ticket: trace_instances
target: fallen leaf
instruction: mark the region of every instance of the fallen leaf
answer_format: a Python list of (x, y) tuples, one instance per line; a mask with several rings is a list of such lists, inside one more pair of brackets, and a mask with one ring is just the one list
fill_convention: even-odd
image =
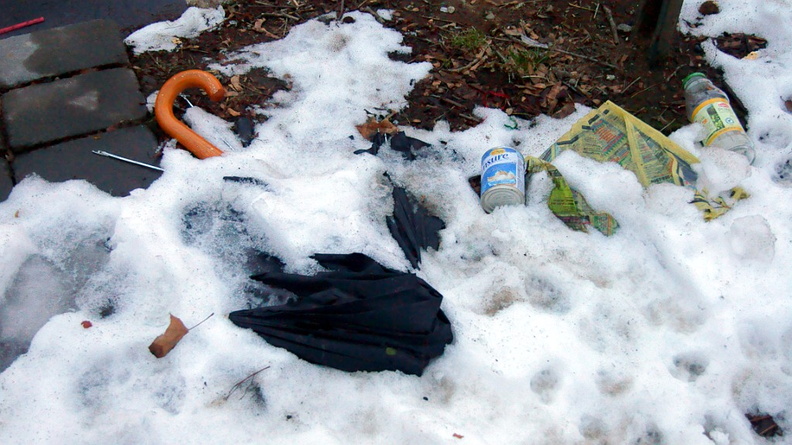
[(157, 358), (161, 358), (168, 354), (176, 345), (189, 331), (180, 319), (170, 314), (170, 323), (164, 334), (161, 335), (156, 338), (149, 347), (150, 352)]
[(456, 433), (454, 433), (453, 436), (455, 438), (460, 439), (464, 438), (464, 436)]
[(567, 88), (559, 83), (554, 85), (550, 88), (548, 93), (542, 101), (542, 104), (547, 107), (550, 112), (554, 111), (557, 105), (559, 100), (559, 95)]
[(239, 75), (235, 75), (231, 77), (231, 86), (234, 90), (238, 91), (242, 91), (242, 87), (240, 77)]
[(265, 31), (262, 25), (266, 20), (265, 18), (261, 18), (257, 20), (256, 20), (252, 29), (257, 32), (263, 32)]
[(785, 102), (785, 106), (787, 111), (791, 113), (792, 113), (792, 99), (787, 99)]
[(241, 113), (231, 108), (229, 108), (226, 110), (228, 113), (228, 114), (234, 117), (237, 117), (241, 115)]
[(575, 110), (575, 104), (572, 102), (567, 102), (564, 106), (554, 113), (552, 115), (553, 118), (558, 119), (562, 119), (572, 114)]
[(361, 135), (367, 140), (370, 140), (372, 136), (378, 133), (394, 134), (398, 132), (398, 127), (392, 124), (389, 120), (385, 119), (379, 122), (374, 119), (371, 119), (364, 124), (356, 126)]
[(84, 321), (82, 321), (81, 324), (83, 328), (87, 329), (91, 327), (92, 327), (92, 323), (90, 321), (86, 320)]

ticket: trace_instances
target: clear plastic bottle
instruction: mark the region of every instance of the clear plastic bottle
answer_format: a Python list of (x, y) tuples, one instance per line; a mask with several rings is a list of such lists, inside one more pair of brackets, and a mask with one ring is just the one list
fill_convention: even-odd
[(704, 146), (714, 146), (741, 153), (753, 164), (755, 153), (753, 144), (740, 123), (730, 104), (729, 99), (725, 92), (717, 87), (702, 73), (694, 73), (684, 78), (683, 83), (687, 115), (690, 121), (701, 123), (706, 129), (705, 137), (702, 142)]

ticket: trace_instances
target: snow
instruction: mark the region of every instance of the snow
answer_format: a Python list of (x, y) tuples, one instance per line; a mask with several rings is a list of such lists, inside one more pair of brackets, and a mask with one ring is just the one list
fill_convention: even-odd
[[(595, 209), (611, 213), (622, 226), (614, 236), (571, 231), (546, 208), (547, 181), (532, 181), (525, 206), (503, 207), (485, 215), (466, 179), (479, 173), (480, 154), (494, 145), (514, 146), (525, 155), (538, 156), (589, 110), (582, 106), (562, 121), (543, 116), (517, 126), (500, 110), (477, 108), (482, 124), (457, 133), (440, 121), (431, 132), (402, 126), (409, 135), (434, 145), (412, 163), (385, 147), (378, 156), (352, 153), (370, 146), (354, 129), (369, 116), (406, 106), (405, 96), (431, 66), (390, 60), (389, 52), (408, 52), (398, 32), (386, 29), (368, 14), (350, 13), (354, 23), (312, 21), (295, 27), (283, 40), (252, 46), (226, 60), (245, 60), (237, 65), (215, 65), (227, 76), (263, 66), (293, 87), (258, 106), (270, 118), (256, 128), (258, 137), (244, 149), (227, 122), (193, 107), (185, 118), (193, 128), (227, 153), (200, 161), (170, 142), (165, 148), (162, 178), (125, 198), (113, 198), (83, 180), (53, 184), (32, 176), (17, 186), (0, 208), (0, 327), (5, 348), (31, 347), (0, 374), (0, 443), (275, 443), (567, 444), (588, 443), (746, 444), (767, 442), (752, 431), (744, 413), (771, 413), (784, 431), (792, 431), (788, 408), (792, 395), (792, 223), (792, 188), (776, 178), (775, 166), (792, 155), (792, 115), (783, 110), (783, 99), (792, 94), (791, 7), (789, 0), (722, 0), (720, 14), (698, 18), (698, 1), (687, 0), (680, 23), (685, 32), (714, 37), (725, 31), (756, 33), (770, 41), (757, 60), (736, 60), (705, 44), (707, 60), (725, 71), (726, 79), (749, 110), (749, 135), (758, 147), (754, 166), (735, 154), (693, 144), (698, 128), (689, 124), (671, 137), (703, 160), (697, 168), (712, 192), (740, 185), (752, 195), (723, 216), (708, 223), (691, 203), (692, 191), (664, 183), (643, 189), (631, 172), (566, 152), (553, 162)], [(456, 340), (418, 377), (395, 372), (349, 373), (307, 363), (229, 322), (228, 312), (246, 307), (252, 269), (245, 261), (248, 248), (271, 253), (284, 261), (288, 271), (311, 274), (319, 269), (310, 254), (363, 252), (388, 267), (409, 271), (409, 263), (389, 233), (384, 219), (392, 209), (386, 171), (394, 183), (425, 199), (427, 207), (446, 222), (439, 250), (426, 252), (418, 274), (444, 295), (443, 308), (452, 323)], [(216, 315), (191, 332), (163, 359), (155, 359), (146, 348), (166, 328), (171, 312), (191, 326), (212, 313)], [(172, 39), (137, 39), (136, 48), (156, 49)], [(267, 185), (224, 182), (223, 176), (254, 177)], [(267, 366), (235, 391), (234, 385)]]
[(224, 21), (225, 13), (221, 6), (214, 9), (205, 9), (194, 7), (189, 7), (180, 18), (174, 21), (159, 22), (145, 27), (127, 36), (125, 43), (130, 46), (135, 54), (140, 54), (148, 51), (157, 50), (171, 51), (177, 48), (180, 43), (179, 37), (188, 38), (196, 37), (206, 30), (211, 29)]

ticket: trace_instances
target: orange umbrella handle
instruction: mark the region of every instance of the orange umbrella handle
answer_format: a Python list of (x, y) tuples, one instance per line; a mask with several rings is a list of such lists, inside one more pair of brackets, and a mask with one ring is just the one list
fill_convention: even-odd
[(158, 124), (168, 135), (174, 138), (197, 157), (201, 159), (222, 155), (222, 151), (200, 136), (186, 125), (176, 118), (173, 112), (173, 104), (180, 93), (189, 88), (200, 88), (204, 90), (212, 101), (216, 102), (225, 97), (225, 91), (222, 85), (216, 77), (207, 72), (199, 70), (188, 70), (179, 73), (170, 78), (161, 88), (155, 102), (155, 116)]

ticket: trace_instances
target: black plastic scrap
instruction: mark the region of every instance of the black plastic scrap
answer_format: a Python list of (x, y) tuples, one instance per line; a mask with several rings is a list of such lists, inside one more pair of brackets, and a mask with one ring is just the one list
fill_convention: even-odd
[(243, 147), (248, 147), (252, 141), (255, 137), (255, 125), (253, 121), (249, 118), (245, 116), (239, 116), (235, 121), (233, 127), (234, 132), (238, 135), (240, 141)]
[(388, 269), (362, 253), (340, 254), (317, 254), (312, 257), (329, 271), (310, 276), (273, 272), (252, 276), (255, 280), (296, 294), (298, 298), (282, 305), (231, 312), (229, 319), (239, 327), (252, 329), (272, 345), (284, 348), (306, 361), (346, 371), (374, 371), (393, 370), (420, 376), (430, 360), (442, 354), (446, 345), (453, 340), (450, 322), (440, 308), (443, 296), (416, 275)]
[(354, 154), (369, 153), (373, 155), (377, 155), (381, 146), (390, 140), (390, 148), (396, 151), (401, 152), (405, 159), (410, 160), (416, 159), (415, 151), (431, 145), (418, 139), (407, 136), (404, 131), (399, 131), (391, 136), (385, 133), (376, 133), (371, 139), (372, 147), (366, 150), (356, 150)]
[(393, 215), (385, 218), (391, 234), (405, 254), (412, 267), (417, 269), (421, 260), (421, 250), (430, 247), (438, 250), (440, 241), (438, 232), (446, 227), (444, 222), (439, 218), (432, 215), (423, 207), (413, 201), (406, 193), (405, 189), (398, 187), (394, 187), (393, 192), (394, 208)]

